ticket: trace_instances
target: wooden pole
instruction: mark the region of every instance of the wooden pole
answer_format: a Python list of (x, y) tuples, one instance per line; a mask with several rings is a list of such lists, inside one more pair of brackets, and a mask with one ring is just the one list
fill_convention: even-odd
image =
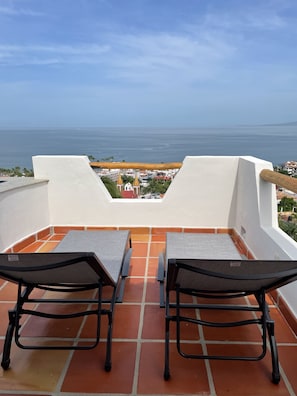
[(297, 193), (297, 179), (277, 172), (271, 170), (265, 169), (264, 169), (260, 172), (260, 176), (263, 180), (277, 185), (295, 193)]
[(135, 169), (156, 170), (177, 169), (181, 168), (182, 164), (182, 163), (177, 162), (167, 163), (154, 163), (156, 164), (148, 163), (144, 163), (122, 162), (91, 162), (90, 165), (91, 167), (95, 167), (111, 169)]

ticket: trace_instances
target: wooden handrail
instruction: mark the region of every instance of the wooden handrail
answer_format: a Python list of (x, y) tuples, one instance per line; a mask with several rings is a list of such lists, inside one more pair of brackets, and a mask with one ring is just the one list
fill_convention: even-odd
[(263, 180), (277, 185), (295, 193), (297, 193), (297, 179), (271, 170), (265, 169), (264, 169), (260, 172), (260, 176)]
[(173, 169), (177, 169), (181, 168), (182, 164), (182, 163), (177, 162), (167, 163), (154, 163), (156, 164), (150, 163), (118, 162), (91, 162), (90, 165), (91, 167), (95, 167), (111, 169), (136, 169), (157, 170)]

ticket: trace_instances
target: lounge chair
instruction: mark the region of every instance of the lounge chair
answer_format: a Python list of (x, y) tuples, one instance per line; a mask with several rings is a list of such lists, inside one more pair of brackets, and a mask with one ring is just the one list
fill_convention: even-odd
[[(1, 365), (6, 371), (10, 364), (10, 352), (12, 341), (14, 335), (16, 345), (24, 349), (90, 349), (96, 347), (100, 340), (100, 323), (102, 314), (108, 316), (108, 329), (105, 364), (105, 371), (111, 371), (111, 352), (113, 317), (115, 303), (122, 301), (124, 290), (125, 280), (128, 275), (131, 251), (130, 231), (70, 231), (59, 244), (54, 251), (47, 253), (0, 253), (0, 277), (7, 280), (18, 284), (17, 302), (14, 309), (9, 311), (9, 322), (6, 334)], [(97, 319), (97, 326), (94, 332), (94, 342), (90, 345), (79, 345), (75, 342), (71, 345), (40, 345), (28, 345), (21, 333), (22, 326), (20, 320), (23, 314), (56, 319), (74, 318), (95, 315)], [(56, 314), (45, 312), (42, 308), (42, 303), (53, 304), (73, 304), (74, 312), (67, 314)], [(51, 298), (33, 298), (31, 293), (36, 289), (50, 291)], [(93, 290), (94, 298), (82, 298), (82, 292)], [(107, 288), (109, 295), (105, 298), (104, 293)], [(54, 293), (58, 293), (58, 298), (52, 298)], [(85, 304), (86, 308), (82, 310), (82, 304)]]
[[(172, 233), (167, 235), (166, 256), (160, 255), (158, 278), (161, 287), (160, 300), (160, 306), (165, 307), (165, 359), (164, 380), (170, 379), (169, 361), (169, 348), (170, 342), (169, 329), (171, 321), (176, 324), (176, 343), (179, 354), (185, 358), (200, 359), (245, 360), (249, 361), (262, 359), (265, 355), (267, 350), (267, 335), (269, 340), (272, 360), (272, 382), (277, 384), (280, 380), (277, 346), (274, 333), (274, 323), (269, 314), (269, 309), (265, 300), (266, 293), (297, 279), (297, 262), (290, 260), (249, 260), (241, 257), (234, 247), (229, 236), (211, 235), (180, 235)], [(237, 326), (260, 325), (262, 332), (262, 344), (259, 353), (246, 356), (198, 354), (185, 352), (181, 334), (183, 322), (204, 326), (223, 328)], [(188, 309), (211, 310), (223, 311), (227, 316), (227, 312), (251, 312), (251, 318), (228, 321), (206, 321), (195, 315), (188, 314)], [(256, 304), (222, 304), (222, 299), (236, 299), (245, 297), (251, 295), (255, 295)], [(181, 303), (184, 294), (192, 297), (192, 303)], [(165, 298), (162, 290), (165, 286)]]

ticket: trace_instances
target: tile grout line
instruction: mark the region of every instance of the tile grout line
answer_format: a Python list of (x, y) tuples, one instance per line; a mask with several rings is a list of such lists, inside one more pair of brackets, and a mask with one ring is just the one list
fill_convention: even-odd
[[(209, 387), (210, 395), (215, 396), (216, 394), (215, 386), (209, 359), (203, 359), (204, 361)], [(204, 335), (203, 327), (202, 325), (198, 325), (198, 329), (200, 338), (201, 346), (203, 355), (207, 355), (208, 352), (207, 349), (206, 341)], [(199, 309), (196, 309), (196, 315), (197, 319), (201, 320), (200, 311)], [(196, 304), (197, 302), (197, 297), (194, 297)]]
[[(278, 357), (279, 370), (281, 378), (283, 381), (288, 391), (290, 396), (295, 396), (295, 392), (294, 392), (290, 382), (288, 378), (285, 373), (285, 370), (283, 369), (281, 364), (279, 360), (279, 356)], [(266, 341), (267, 343), (267, 349), (270, 353), (271, 355), (271, 348), (270, 343), (268, 338), (268, 334), (266, 335), (267, 339)], [(250, 306), (252, 305), (247, 295), (245, 298), (248, 306)], [(277, 356), (278, 355), (279, 355), (278, 350), (280, 345), (281, 344), (276, 341)], [(260, 333), (262, 333), (261, 325), (259, 323), (258, 328)], [(257, 317), (256, 312), (253, 312), (254, 319), (255, 318)]]
[[(63, 384), (67, 375), (68, 370), (69, 370), (72, 359), (75, 352), (75, 350), (70, 350), (69, 353), (68, 357), (66, 360), (62, 370), (61, 371), (59, 378), (57, 381), (56, 388), (56, 392), (57, 392), (61, 393)], [(76, 340), (73, 344), (78, 345), (80, 341), (80, 337), (83, 329), (86, 323), (88, 316), (84, 316), (81, 323), (76, 335)], [(97, 291), (95, 288), (92, 295), (92, 298), (95, 298)], [(90, 309), (92, 305), (92, 303), (88, 303), (88, 308)], [(99, 340), (99, 342), (101, 341), (103, 340)]]
[[(74, 354), (74, 350), (70, 350), (68, 354), (68, 356), (62, 369), (58, 379), (57, 380), (55, 387), (55, 394), (59, 394), (61, 393), (61, 389), (71, 362), (72, 358)], [(38, 250), (38, 251), (44, 247), (49, 242), (51, 242), (50, 238), (52, 238), (54, 234), (52, 235), (50, 235), (48, 239), (44, 241), (44, 242)], [(79, 329), (79, 333), (80, 331), (82, 329)], [(77, 337), (75, 338), (78, 338), (78, 334)]]
[[(162, 343), (163, 339), (158, 340), (152, 339), (143, 340), (141, 337), (144, 324), (144, 315), (146, 306), (151, 305), (159, 305), (155, 302), (146, 302), (147, 284), (147, 280), (153, 278), (152, 276), (148, 276), (149, 263), (150, 259), (150, 249), (152, 241), (151, 231), (150, 230), (149, 239), (147, 243), (147, 253), (145, 263), (145, 271), (143, 276), (135, 276), (135, 278), (144, 278), (142, 298), (140, 302), (135, 303), (133, 302), (127, 303), (127, 305), (136, 305), (140, 306), (138, 330), (137, 338), (131, 340), (129, 339), (123, 339), (122, 341), (130, 341), (136, 343), (135, 364), (131, 391), (130, 396), (136, 396), (139, 383), (139, 371), (141, 351), (143, 343), (152, 341)], [(215, 396), (216, 394), (212, 375), (214, 370), (211, 369), (211, 365), (207, 363), (206, 370), (208, 378), (211, 396)], [(282, 367), (280, 367), (282, 377), (290, 396), (294, 396), (294, 381), (292, 386)], [(48, 392), (44, 391), (38, 392), (38, 394), (47, 395), (51, 394), (52, 395), (78, 395), (78, 393), (72, 392), (63, 392), (59, 391), (57, 386), (57, 392)], [(201, 339), (202, 348), (207, 350), (207, 345), (215, 342), (206, 341), (203, 333), (203, 339)], [(23, 391), (14, 391), (13, 394), (37, 394), (37, 391)], [(295, 342), (286, 342), (282, 343), (280, 342), (277, 346), (296, 346)], [(210, 379), (208, 374), (210, 374), (213, 385), (214, 391), (211, 393)], [(231, 342), (221, 341), (223, 345), (236, 343), (238, 342)], [(83, 393), (83, 395), (95, 395), (99, 393)], [(4, 390), (0, 390), (0, 394), (8, 392)], [(44, 244), (52, 241), (44, 241), (43, 239)], [(120, 341), (122, 339), (119, 339), (114, 342)], [(196, 315), (200, 315), (198, 311)], [(144, 241), (137, 241), (142, 243)], [(208, 360), (204, 361), (208, 362)]]
[(137, 343), (135, 361), (135, 365), (133, 377), (132, 391), (132, 395), (136, 395), (137, 396), (137, 392), (139, 376), (139, 372), (141, 352), (141, 348), (142, 344), (141, 342), (141, 338), (143, 327), (144, 317), (145, 305), (147, 285), (146, 279), (147, 279), (148, 266), (149, 262), (149, 256), (151, 240), (151, 231), (150, 229), (149, 239), (147, 243), (146, 265), (145, 268), (144, 279), (142, 299), (140, 312), (138, 332), (137, 339)]

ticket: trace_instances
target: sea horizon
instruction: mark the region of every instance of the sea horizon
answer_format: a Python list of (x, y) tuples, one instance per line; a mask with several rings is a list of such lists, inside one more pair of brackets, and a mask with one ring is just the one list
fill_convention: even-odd
[(0, 128), (0, 168), (8, 169), (18, 166), (22, 168), (32, 169), (32, 156), (39, 155), (86, 155), (91, 156), (100, 161), (110, 157), (114, 161), (159, 163), (164, 162), (182, 162), (186, 156), (253, 156), (271, 162), (276, 166), (290, 160), (297, 160), (297, 122), (280, 124), (248, 125), (213, 127), (187, 127), (181, 128), (133, 127), (54, 127)]

